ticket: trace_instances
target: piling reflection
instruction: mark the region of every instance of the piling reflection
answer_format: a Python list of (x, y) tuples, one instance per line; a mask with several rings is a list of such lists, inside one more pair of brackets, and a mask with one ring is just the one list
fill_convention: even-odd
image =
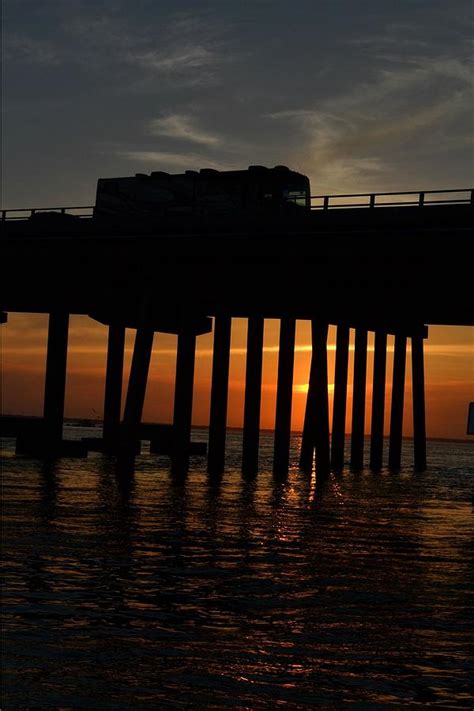
[(40, 467), (40, 474), (39, 493), (40, 495), (38, 509), (39, 515), (44, 524), (49, 524), (53, 522), (57, 515), (57, 504), (60, 486), (57, 472), (58, 468), (56, 463), (47, 462)]

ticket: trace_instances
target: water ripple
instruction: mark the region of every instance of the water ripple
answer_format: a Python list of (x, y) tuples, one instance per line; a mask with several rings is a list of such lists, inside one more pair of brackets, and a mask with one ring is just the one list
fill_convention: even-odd
[(199, 460), (194, 460), (186, 483), (174, 483), (165, 460), (139, 456), (134, 481), (125, 486), (115, 476), (113, 460), (96, 455), (85, 461), (63, 460), (49, 468), (34, 460), (13, 457), (8, 442), (3, 457), (3, 708), (80, 709), (201, 709), (336, 708), (349, 703), (362, 708), (397, 707), (471, 708), (469, 647), (472, 635), (473, 552), (471, 494), (473, 472), (470, 444), (431, 443), (429, 455), (435, 466), (426, 475), (415, 474), (407, 467), (402, 474), (345, 471), (322, 484), (292, 468), (287, 482), (274, 482), (271, 473), (271, 437), (262, 437), (262, 471), (255, 483), (242, 480), (239, 470), (240, 435), (232, 431), (229, 438), (229, 468), (218, 487), (210, 484)]

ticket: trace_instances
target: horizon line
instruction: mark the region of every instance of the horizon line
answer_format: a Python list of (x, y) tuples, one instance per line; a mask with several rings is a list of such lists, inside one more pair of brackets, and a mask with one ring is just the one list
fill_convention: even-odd
[[(98, 418), (78, 417), (64, 417), (64, 423), (89, 423), (81, 426), (86, 426), (103, 425), (103, 420)], [(469, 442), (474, 443), (474, 438), (466, 433), (463, 437), (459, 437), (455, 438), (451, 437), (427, 436), (425, 440), (430, 441), (463, 442)], [(2, 417), (21, 417), (31, 419), (42, 419), (42, 415), (36, 415), (14, 414), (0, 413), (0, 423)], [(172, 422), (163, 422), (143, 421), (141, 425), (167, 425), (172, 426)], [(243, 426), (229, 426), (225, 427), (229, 431), (243, 431)], [(196, 424), (192, 424), (192, 428), (197, 429), (209, 429), (209, 425)], [(259, 432), (270, 433), (275, 431), (273, 428), (260, 428)], [(302, 434), (304, 430), (296, 429), (291, 429), (290, 434)], [(402, 440), (413, 440), (413, 435), (403, 435)], [(370, 433), (364, 432), (364, 438), (370, 438)], [(391, 436), (383, 434), (383, 439), (389, 440)], [(347, 432), (344, 437), (351, 437), (351, 432)], [(0, 432), (0, 437), (4, 436)]]

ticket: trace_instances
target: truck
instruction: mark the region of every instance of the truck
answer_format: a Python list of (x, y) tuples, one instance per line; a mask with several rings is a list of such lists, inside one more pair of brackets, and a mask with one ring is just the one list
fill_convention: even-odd
[(131, 177), (102, 178), (98, 179), (94, 217), (101, 218), (137, 218), (148, 219), (176, 215), (192, 215), (205, 216), (233, 214), (257, 211), (280, 211), (310, 209), (310, 183), (308, 177), (279, 164), (273, 168), (261, 166), (249, 166), (248, 170), (219, 171), (214, 169), (188, 170), (180, 174), (172, 174), (162, 171), (154, 171), (149, 174), (139, 173)]

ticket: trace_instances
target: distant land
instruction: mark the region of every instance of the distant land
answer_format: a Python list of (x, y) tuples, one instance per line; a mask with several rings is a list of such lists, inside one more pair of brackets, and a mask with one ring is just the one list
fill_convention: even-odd
[[(102, 426), (103, 422), (101, 419), (85, 418), (81, 418), (65, 417), (64, 424), (68, 426), (93, 427)], [(474, 436), (469, 437), (467, 434), (465, 438), (454, 438), (432, 437), (427, 437), (427, 441), (438, 442), (451, 442), (474, 443)], [(43, 419), (39, 416), (18, 415), (0, 414), (0, 428), (2, 418), (11, 418), (13, 417), (18, 419), (23, 418), (26, 420), (38, 420)], [(171, 425), (171, 423), (142, 422), (143, 425)], [(242, 431), (242, 427), (232, 427), (228, 426), (227, 431)], [(193, 429), (208, 429), (208, 425), (193, 425)], [(275, 430), (262, 427), (261, 432), (270, 433)], [(301, 434), (302, 430), (292, 430), (292, 434)], [(404, 436), (403, 440), (413, 440), (412, 436)], [(365, 438), (369, 438), (370, 434), (365, 434)], [(388, 435), (383, 438), (389, 440)]]

